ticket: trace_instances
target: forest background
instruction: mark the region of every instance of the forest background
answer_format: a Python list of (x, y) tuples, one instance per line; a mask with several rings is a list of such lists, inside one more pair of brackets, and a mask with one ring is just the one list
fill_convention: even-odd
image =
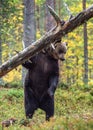
[[(23, 96), (24, 98), (23, 89), (23, 76), (24, 72), (21, 65), (0, 79), (0, 122), (4, 120), (11, 118), (9, 117), (17, 118), (18, 121), (17, 124), (9, 127), (9, 130), (21, 130), (25, 129), (30, 130), (30, 129), (35, 130), (88, 130), (93, 130), (93, 50), (93, 43), (92, 45), (93, 37), (93, 18), (86, 23), (64, 37), (62, 37), (62, 41), (68, 42), (68, 48), (65, 62), (60, 62), (60, 80), (58, 88), (55, 94), (55, 117), (49, 122), (45, 122), (44, 115), (45, 117), (44, 111), (38, 110), (35, 114), (33, 120), (31, 120), (31, 124), (27, 128), (23, 127), (24, 123), (25, 116), (24, 111), (24, 105)], [(18, 52), (24, 49), (23, 43), (24, 37), (24, 23), (26, 24), (24, 16), (25, 16), (24, 4), (23, 0), (0, 0), (0, 65), (8, 60)], [(31, 0), (31, 8), (33, 13), (28, 13), (28, 15), (31, 15), (31, 18), (34, 17), (34, 23), (31, 21), (30, 25), (32, 26), (31, 31), (30, 37), (32, 42), (40, 38), (41, 37), (54, 26), (55, 26), (55, 22), (48, 13), (47, 9), (46, 4), (48, 4), (53, 7), (56, 12), (57, 12), (61, 19), (68, 20), (71, 15), (75, 16), (84, 9), (86, 4), (86, 8), (93, 4), (92, 0), (50, 0)], [(0, 124), (0, 130), (3, 128)], [(24, 45), (27, 46), (29, 45)]]
[[(92, 78), (93, 80), (93, 53), (92, 51), (93, 47), (92, 43), (93, 37), (92, 35), (93, 31), (93, 19), (89, 20), (86, 28), (87, 34), (86, 36), (87, 40), (87, 45), (85, 48), (84, 45), (86, 41), (84, 41), (84, 26), (81, 26), (74, 31), (62, 38), (62, 41), (64, 41), (68, 42), (68, 50), (66, 56), (66, 60), (64, 63), (60, 63), (60, 83), (70, 85), (74, 84), (78, 86), (80, 85), (84, 85), (86, 82), (84, 78), (86, 78), (85, 75), (87, 75), (88, 79), (88, 83), (89, 85), (93, 85)], [(16, 54), (16, 50), (18, 52), (23, 49), (22, 38), (23, 40), (23, 27), (24, 19), (23, 21), (24, 15), (23, 17), (24, 11), (24, 5), (22, 1), (14, 0), (9, 0), (3, 1), (1, 0), (0, 9), (0, 30), (1, 28), (0, 35), (0, 64), (4, 63), (6, 61)], [(55, 25), (53, 19), (52, 21), (46, 20), (46, 14), (47, 16), (46, 9), (46, 1), (44, 0), (36, 0), (35, 3), (35, 13), (33, 14), (35, 17), (35, 23), (36, 30), (32, 30), (35, 31), (35, 40), (38, 39), (48, 31)], [(71, 0), (73, 1), (67, 0), (51, 0), (53, 1), (47, 3), (48, 4), (53, 6), (55, 10), (61, 18), (61, 19), (68, 20), (71, 14), (74, 16), (78, 13), (83, 10), (84, 1), (80, 0)], [(5, 85), (8, 84), (18, 86), (18, 85), (22, 86), (22, 68), (20, 65), (19, 67), (12, 71), (1, 79), (0, 82), (1, 85)], [(89, 0), (87, 0), (86, 5), (86, 7), (88, 7), (93, 3)], [(88, 49), (87, 56), (88, 54), (87, 58), (84, 53), (85, 52), (86, 54), (86, 47)], [(85, 59), (87, 60), (87, 73), (85, 69), (86, 64)], [(65, 3), (66, 4), (68, 5), (66, 7)], [(48, 28), (47, 30), (47, 26), (49, 26)]]

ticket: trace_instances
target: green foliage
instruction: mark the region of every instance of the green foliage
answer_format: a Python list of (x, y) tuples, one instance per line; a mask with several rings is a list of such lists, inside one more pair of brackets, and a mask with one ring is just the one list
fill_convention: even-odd
[(90, 93), (93, 97), (93, 89), (91, 89)]
[(18, 98), (16, 99), (23, 97), (23, 94), (22, 90), (18, 89), (19, 90), (14, 89), (10, 89), (7, 94), (6, 96), (5, 94), (6, 99), (14, 98)]
[(39, 5), (43, 4), (45, 1), (46, 0), (35, 0), (36, 4)]
[(45, 113), (41, 110), (40, 109), (35, 112), (33, 119), (29, 120), (26, 120), (25, 117), (24, 112), (23, 93), (23, 89), (12, 89), (0, 88), (0, 117), (1, 115), (0, 122), (6, 120), (12, 117), (16, 118), (18, 120), (17, 123), (12, 126), (12, 125), (8, 128), (6, 129), (11, 130), (15, 130), (13, 129), (20, 130), (24, 130), (22, 129), (31, 130), (29, 129), (38, 130), (79, 130), (92, 130), (93, 128), (93, 119), (92, 115), (93, 109), (93, 89), (91, 86), (89, 91), (85, 92), (84, 87), (83, 85), (82, 89), (72, 86), (66, 90), (63, 89), (59, 87), (58, 88), (55, 95), (55, 117), (53, 118), (51, 118), (50, 122), (46, 122), (45, 119)]
[[(20, 44), (22, 39), (21, 40), (23, 30), (22, 28), (23, 14), (22, 12), (23, 6), (21, 2), (22, 1), (18, 2), (18, 0), (7, 0), (5, 1), (1, 1), (0, 11), (1, 9), (0, 16), (1, 18), (0, 23), (1, 33), (2, 35), (0, 37), (1, 37), (2, 45), (2, 60), (3, 62), (7, 60), (9, 59), (7, 58), (11, 58), (15, 53), (14, 50), (17, 50), (18, 51), (22, 49), (22, 44)], [(19, 32), (20, 29), (20, 34)]]
[(59, 88), (66, 89), (68, 89), (69, 86), (67, 86), (69, 85), (62, 82), (59, 83)]
[(8, 88), (22, 88), (22, 84), (23, 85), (21, 81), (11, 81), (13, 82), (5, 83), (3, 86), (3, 87)]

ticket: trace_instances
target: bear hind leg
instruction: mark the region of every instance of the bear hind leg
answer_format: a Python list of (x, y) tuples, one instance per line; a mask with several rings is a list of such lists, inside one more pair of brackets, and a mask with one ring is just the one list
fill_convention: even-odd
[(46, 120), (49, 121), (52, 116), (53, 118), (54, 114), (54, 95), (52, 98), (48, 95), (41, 101), (41, 105), (40, 108), (45, 111), (46, 115)]
[(27, 118), (32, 118), (35, 111), (38, 107), (38, 103), (34, 95), (33, 96), (33, 92), (29, 89), (29, 90), (28, 92), (25, 88), (24, 104), (25, 108), (26, 119)]

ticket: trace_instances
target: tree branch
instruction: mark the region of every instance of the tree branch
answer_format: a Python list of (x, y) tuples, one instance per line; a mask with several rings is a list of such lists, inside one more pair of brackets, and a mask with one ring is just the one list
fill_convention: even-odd
[(48, 4), (47, 6), (50, 13), (53, 17), (55, 20), (57, 24), (57, 25), (61, 24), (61, 20), (57, 14), (54, 10), (55, 9), (51, 8)]
[[(81, 12), (75, 17), (74, 17), (67, 21), (63, 24), (59, 24), (61, 25), (55, 27), (51, 30), (48, 32), (42, 37), (31, 45), (22, 51), (20, 52), (9, 60), (0, 66), (0, 77), (4, 76), (6, 74), (15, 68), (19, 65), (21, 64), (28, 59), (37, 53), (38, 53), (47, 46), (54, 42), (59, 40), (60, 38), (61, 40), (61, 37), (66, 35), (68, 33), (72, 31), (76, 28), (81, 25), (85, 22), (89, 20), (89, 19), (93, 17), (93, 4), (92, 6), (85, 10)], [(51, 15), (55, 17), (55, 14), (54, 13), (50, 13), (53, 14)], [(55, 19), (58, 23), (59, 19), (58, 21), (56, 17)]]

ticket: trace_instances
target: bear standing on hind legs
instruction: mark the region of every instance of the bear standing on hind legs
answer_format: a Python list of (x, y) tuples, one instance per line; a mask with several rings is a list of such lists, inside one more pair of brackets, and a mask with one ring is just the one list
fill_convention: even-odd
[(54, 115), (54, 94), (57, 87), (59, 76), (59, 69), (58, 60), (65, 60), (64, 54), (65, 56), (67, 49), (65, 41), (64, 43), (59, 42), (61, 43), (55, 44), (55, 48), (52, 44), (51, 46), (53, 47), (48, 47), (48, 48), (42, 51), (38, 54), (34, 56), (24, 63), (22, 64), (28, 71), (26, 75), (24, 86), (24, 101), (26, 117), (28, 118), (32, 118), (33, 114), (34, 114), (35, 110), (39, 108), (45, 111), (46, 115), (46, 120), (47, 120)]

